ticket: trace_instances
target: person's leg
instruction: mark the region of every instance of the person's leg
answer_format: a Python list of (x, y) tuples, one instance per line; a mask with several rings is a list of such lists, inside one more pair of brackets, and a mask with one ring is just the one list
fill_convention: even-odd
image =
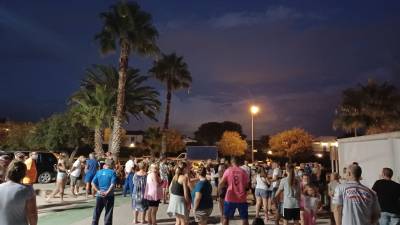
[(146, 224), (147, 223), (146, 218), (146, 214), (147, 210), (144, 210), (142, 213), (142, 218), (141, 222), (142, 224)]
[(248, 225), (249, 224), (248, 219), (248, 204), (246, 203), (238, 203), (237, 206), (241, 220), (242, 220), (242, 224), (244, 225)]
[(134, 218), (133, 223), (135, 224), (139, 223), (138, 219), (139, 213), (136, 209), (133, 209), (133, 214)]
[(130, 173), (128, 176), (128, 182), (129, 194), (132, 194), (133, 190), (133, 173)]
[(149, 207), (148, 212), (148, 224), (150, 224), (151, 225), (153, 221), (152, 220), (152, 215), (153, 207)]
[(225, 225), (229, 225), (229, 221), (232, 217), (233, 218), (237, 205), (237, 203), (226, 202), (225, 200), (223, 208), (224, 208), (223, 214), (224, 216), (223, 224)]
[(126, 197), (127, 191), (128, 187), (129, 189), (128, 184), (128, 178), (127, 176), (124, 182), (123, 189), (123, 197)]
[(153, 207), (152, 216), (152, 224), (155, 225), (157, 224), (157, 220), (156, 219), (157, 215), (158, 207)]
[(97, 197), (96, 200), (96, 204), (94, 210), (92, 222), (92, 225), (98, 225), (100, 216), (102, 211), (104, 207), (105, 206), (104, 201), (102, 197)]
[(59, 193), (60, 189), (60, 181), (58, 180), (56, 180), (56, 186), (52, 193), (46, 198), (46, 201), (50, 201), (50, 199), (55, 197), (55, 195)]
[(70, 176), (70, 186), (71, 194), (74, 196), (76, 196), (75, 192), (75, 188), (74, 184), (75, 180), (74, 182), (74, 177), (72, 176)]
[(223, 224), (223, 220), (224, 216), (223, 211), (224, 213), (223, 205), (224, 205), (223, 201), (224, 202), (222, 198), (219, 197), (219, 195), (217, 195), (218, 197), (217, 196), (218, 200), (218, 204), (220, 211), (220, 215), (221, 215), (220, 219), (220, 223)]
[(105, 203), (105, 210), (104, 221), (104, 225), (112, 225), (113, 219), (114, 200), (114, 196), (106, 196), (108, 197), (104, 197)]
[(265, 220), (268, 220), (269, 219), (268, 212), (268, 201), (266, 196), (262, 198), (263, 208), (264, 206), (264, 212)]
[(259, 216), (259, 212), (261, 207), (262, 201), (261, 197), (260, 196), (256, 196), (256, 212), (255, 217), (258, 218)]
[(87, 199), (90, 193), (90, 187), (91, 189), (90, 185), (91, 187), (90, 182), (86, 182), (85, 193), (86, 191), (86, 197)]
[(60, 187), (60, 198), (62, 199), (60, 199), (62, 203), (64, 200), (64, 192), (65, 188), (66, 178), (65, 178), (63, 179), (62, 179)]

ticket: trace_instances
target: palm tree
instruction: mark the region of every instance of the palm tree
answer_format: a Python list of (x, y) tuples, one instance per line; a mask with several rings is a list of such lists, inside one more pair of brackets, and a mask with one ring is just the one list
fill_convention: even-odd
[[(123, 119), (128, 121), (130, 115), (137, 119), (141, 119), (143, 116), (156, 121), (156, 113), (159, 111), (160, 105), (158, 98), (159, 94), (154, 88), (144, 85), (144, 82), (149, 78), (140, 75), (138, 70), (130, 68), (128, 68), (126, 81), (125, 96), (126, 103), (123, 109)], [(103, 109), (106, 109), (107, 114), (104, 116), (98, 115), (97, 119), (102, 120), (100, 132), (104, 126), (111, 126), (114, 110), (117, 104), (117, 91), (119, 76), (117, 69), (111, 66), (93, 65), (92, 68), (86, 69), (86, 77), (82, 80), (81, 89), (78, 93), (82, 92), (85, 93), (87, 92), (92, 93), (96, 91), (100, 87), (104, 87), (105, 91), (109, 98), (107, 105), (102, 105)], [(120, 152), (115, 152), (112, 148), (108, 149), (116, 155)], [(102, 142), (98, 135), (96, 140)], [(92, 106), (94, 106), (101, 103), (95, 102)]]
[(71, 111), (75, 117), (80, 118), (81, 122), (87, 127), (94, 129), (94, 135), (95, 153), (101, 156), (104, 152), (102, 146), (103, 142), (102, 131), (105, 125), (111, 118), (113, 110), (112, 106), (115, 101), (116, 97), (115, 93), (109, 92), (105, 86), (97, 85), (92, 89), (82, 89), (74, 94), (71, 98), (71, 102), (75, 105), (71, 108)]
[(111, 146), (111, 151), (117, 153), (119, 152), (121, 140), (121, 128), (123, 120), (125, 103), (125, 90), (128, 68), (129, 55), (134, 52), (140, 55), (153, 55), (159, 52), (156, 42), (158, 37), (158, 33), (156, 29), (153, 25), (151, 15), (141, 10), (140, 6), (136, 3), (132, 2), (120, 2), (111, 6), (109, 11), (101, 13), (100, 16), (103, 21), (103, 25), (101, 31), (94, 38), (99, 42), (101, 53), (106, 54), (110, 52), (114, 52), (117, 48), (117, 44), (120, 47), (118, 88), (117, 101), (115, 113), (113, 116), (113, 128)]
[(158, 80), (166, 86), (167, 93), (166, 98), (166, 104), (165, 117), (163, 129), (162, 148), (162, 153), (166, 153), (166, 147), (165, 132), (169, 127), (169, 119), (171, 103), (172, 93), (173, 91), (178, 90), (182, 88), (189, 88), (192, 82), (192, 78), (187, 65), (183, 60), (182, 56), (178, 57), (175, 53), (171, 53), (173, 54), (167, 55), (163, 54), (160, 60), (154, 62), (152, 67), (149, 72)]

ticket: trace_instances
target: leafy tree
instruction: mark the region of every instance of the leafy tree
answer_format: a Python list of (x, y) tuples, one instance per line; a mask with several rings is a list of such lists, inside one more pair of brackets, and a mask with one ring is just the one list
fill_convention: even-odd
[(2, 134), (2, 138), (0, 140), (0, 146), (2, 149), (13, 150), (27, 150), (31, 147), (29, 143), (28, 135), (34, 130), (35, 125), (32, 123), (22, 123), (8, 122), (3, 125), (0, 128)]
[(170, 129), (166, 131), (166, 141), (167, 139), (166, 146), (166, 152), (178, 152), (184, 149), (185, 147), (185, 142), (184, 144), (182, 135), (176, 130), (174, 129)]
[(161, 151), (161, 145), (162, 133), (160, 128), (158, 127), (149, 127), (145, 132), (144, 139), (143, 143), (145, 148), (150, 149), (151, 153), (152, 157), (153, 156)]
[(119, 152), (121, 141), (121, 129), (123, 121), (125, 102), (125, 96), (126, 92), (125, 87), (127, 78), (129, 55), (133, 53), (137, 53), (140, 55), (153, 55), (159, 52), (156, 42), (158, 37), (158, 33), (156, 29), (153, 25), (151, 15), (141, 10), (140, 6), (134, 2), (128, 2), (122, 1), (111, 6), (109, 10), (100, 14), (103, 24), (101, 31), (94, 37), (100, 43), (100, 49), (103, 54), (116, 51), (118, 44), (120, 50), (118, 71), (119, 77), (118, 81), (117, 98), (116, 110), (113, 116), (113, 131), (111, 145), (111, 151), (117, 155)]
[(274, 153), (276, 155), (286, 157), (291, 161), (294, 156), (312, 149), (312, 137), (309, 133), (302, 129), (298, 128), (294, 128), (289, 130), (279, 133), (271, 137), (269, 141), (270, 148)]
[(214, 145), (221, 139), (224, 132), (227, 131), (235, 131), (239, 133), (241, 137), (245, 138), (245, 136), (242, 132), (242, 127), (240, 124), (233, 122), (229, 121), (225, 121), (221, 123), (219, 122), (210, 122), (202, 124), (195, 132), (195, 139), (199, 142), (204, 145)]
[(185, 148), (185, 144), (183, 141), (182, 135), (176, 130), (172, 129), (167, 130), (164, 132), (158, 127), (150, 127), (145, 131), (144, 140), (144, 148), (150, 149), (151, 153), (153, 156), (157, 153), (161, 153), (161, 142), (163, 134), (164, 133), (165, 133), (167, 142), (166, 143), (166, 152), (177, 152), (182, 150)]
[[(117, 95), (119, 75), (117, 69), (111, 66), (94, 65), (94, 66), (86, 70), (86, 77), (82, 80), (81, 89), (71, 98), (72, 102), (79, 106), (78, 114), (81, 114), (85, 125), (95, 130), (95, 149), (99, 149), (102, 144), (103, 140), (101, 136), (103, 128), (112, 126), (113, 109), (117, 106)], [(154, 88), (145, 85), (144, 83), (149, 77), (141, 76), (137, 69), (128, 68), (125, 89), (125, 101), (123, 115), (125, 120), (129, 121), (129, 114), (138, 120), (144, 116), (153, 120), (157, 120), (155, 116), (160, 107), (160, 103), (157, 98), (159, 94)], [(121, 128), (119, 141), (123, 139), (123, 129)], [(119, 152), (113, 152), (116, 156)]]
[[(187, 64), (183, 61), (183, 57), (180, 57), (173, 53), (169, 55), (162, 54), (161, 60), (154, 61), (153, 66), (149, 72), (158, 80), (165, 85), (167, 91), (166, 100), (165, 121), (164, 119), (163, 131), (168, 130), (169, 126), (169, 120), (170, 110), (171, 106), (172, 92), (184, 88), (189, 88), (192, 82), (191, 72), (190, 74)], [(166, 148), (165, 147), (165, 134), (162, 143), (162, 152), (165, 152)]]
[(221, 154), (227, 156), (240, 156), (245, 154), (245, 150), (247, 149), (247, 141), (243, 140), (239, 133), (234, 131), (225, 131), (222, 136), (222, 137), (217, 146)]
[(69, 150), (73, 149), (76, 151), (78, 148), (89, 144), (92, 139), (92, 133), (85, 127), (79, 123), (71, 112), (67, 112), (65, 113), (52, 115), (52, 116), (46, 119), (39, 122), (29, 136), (29, 142), (33, 149), (52, 150)]
[(359, 85), (355, 88), (346, 89), (343, 93), (342, 101), (336, 111), (336, 115), (332, 126), (336, 129), (341, 129), (347, 132), (353, 132), (356, 137), (360, 130), (365, 130), (367, 134), (371, 134), (394, 131), (400, 129), (400, 95), (396, 87), (385, 82), (381, 84), (373, 80), (369, 80), (366, 85)]

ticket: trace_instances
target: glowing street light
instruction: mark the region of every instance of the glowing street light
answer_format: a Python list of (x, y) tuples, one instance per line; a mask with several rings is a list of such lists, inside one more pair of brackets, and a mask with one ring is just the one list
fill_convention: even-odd
[(272, 155), (273, 153), (270, 149), (267, 153), (268, 155)]
[(255, 105), (252, 105), (250, 108), (252, 124), (251, 131), (252, 138), (251, 141), (251, 150), (252, 162), (254, 162), (254, 117), (259, 111), (259, 107)]
[(131, 148), (135, 148), (135, 143), (133, 142), (128, 146)]
[(255, 105), (253, 105), (250, 107), (250, 111), (252, 115), (256, 115), (259, 111), (259, 107)]

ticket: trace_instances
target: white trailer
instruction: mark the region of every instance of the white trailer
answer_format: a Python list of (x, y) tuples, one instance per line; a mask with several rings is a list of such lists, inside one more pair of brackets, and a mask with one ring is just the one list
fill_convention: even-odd
[(386, 133), (349, 138), (339, 139), (338, 141), (339, 147), (338, 151), (340, 172), (343, 177), (343, 168), (354, 162), (358, 162), (363, 171), (362, 174), (362, 183), (371, 188), (376, 180), (380, 179), (382, 168), (387, 167), (392, 168), (394, 172), (393, 180), (400, 183), (400, 132), (393, 132), (391, 133)]

